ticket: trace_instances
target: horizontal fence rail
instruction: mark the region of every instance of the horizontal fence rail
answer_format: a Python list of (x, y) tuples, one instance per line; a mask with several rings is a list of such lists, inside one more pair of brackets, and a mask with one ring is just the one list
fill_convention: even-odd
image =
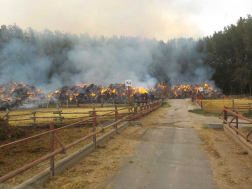
[[(252, 101), (248, 99), (243, 100), (237, 99), (207, 99), (195, 98), (196, 97), (192, 98), (192, 101), (200, 108), (207, 112), (211, 112), (220, 113), (223, 109), (225, 107), (229, 108), (227, 109), (232, 109), (233, 111), (237, 111), (236, 110), (242, 113), (252, 109)], [(242, 102), (243, 101), (245, 102)]]
[[(228, 126), (234, 130), (234, 131), (245, 139), (247, 140), (245, 141), (252, 143), (252, 140), (248, 137), (251, 135), (252, 131), (252, 129), (246, 134), (239, 130), (239, 124), (252, 124), (252, 120), (245, 117), (239, 114), (237, 113), (239, 112), (235, 112), (226, 107), (225, 107), (221, 113), (220, 112), (219, 119), (223, 120), (223, 123), (228, 124)], [(246, 121), (247, 122), (239, 122), (239, 119)], [(232, 116), (231, 120), (228, 120), (228, 116)], [(223, 118), (222, 116), (223, 113)]]
[[(49, 121), (42, 121), (48, 119), (49, 119), (56, 124), (62, 125), (66, 125), (66, 123), (64, 123), (64, 120), (74, 120), (92, 117), (92, 111), (82, 112), (64, 112), (60, 110), (60, 106), (58, 105), (56, 110), (52, 111), (46, 110), (36, 110), (34, 109), (29, 112), (28, 112), (21, 114), (12, 114), (12, 112), (7, 109), (5, 114), (0, 117), (3, 119), (8, 123), (27, 121), (31, 121), (28, 123), (31, 126), (35, 126), (49, 124)], [(109, 110), (96, 110), (96, 112), (109, 112)], [(144, 103), (140, 103), (142, 104), (141, 106), (139, 103), (135, 103), (135, 106), (140, 105), (139, 107), (143, 106)], [(153, 103), (154, 102), (146, 101), (146, 106), (151, 103)], [(72, 116), (78, 115), (78, 117), (67, 117), (72, 115), (74, 115)], [(94, 106), (95, 108), (95, 104), (91, 104), (93, 108)], [(21, 126), (20, 123), (18, 123), (18, 126)], [(114, 107), (118, 105), (114, 105), (113, 107)], [(63, 111), (67, 111), (66, 109)], [(24, 117), (22, 118), (19, 117)]]
[[(12, 172), (5, 175), (0, 178), (0, 184), (27, 170), (49, 159), (50, 159), (50, 165), (51, 175), (54, 176), (54, 157), (61, 153), (66, 153), (66, 150), (81, 142), (82, 142), (92, 137), (96, 148), (96, 134), (103, 132), (104, 130), (113, 126), (115, 130), (117, 130), (117, 126), (120, 122), (134, 120), (150, 112), (155, 110), (163, 105), (161, 101), (156, 102), (145, 105), (138, 106), (132, 107), (128, 107), (117, 109), (116, 105), (114, 110), (107, 110), (108, 113), (105, 113), (101, 115), (97, 115), (97, 113), (102, 111), (93, 109), (93, 111), (89, 111), (89, 115), (92, 116), (87, 119), (55, 129), (53, 121), (50, 124), (50, 131), (45, 132), (26, 138), (0, 146), (0, 149), (8, 148), (17, 144), (24, 142), (46, 135), (50, 135), (50, 153), (24, 166)], [(84, 123), (92, 120), (93, 124), (93, 130), (91, 134), (86, 135), (86, 136), (75, 141), (65, 146), (61, 141), (56, 132), (60, 130)], [(101, 124), (98, 118), (109, 116), (114, 115), (115, 121), (110, 124), (105, 126)], [(61, 148), (56, 150), (54, 149), (54, 145), (55, 139), (59, 143)], [(118, 112), (122, 110), (128, 110), (128, 112)], [(97, 131), (97, 123), (101, 127)]]

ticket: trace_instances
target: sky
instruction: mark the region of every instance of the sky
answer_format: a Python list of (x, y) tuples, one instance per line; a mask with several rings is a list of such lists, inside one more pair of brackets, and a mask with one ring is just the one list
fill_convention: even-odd
[(68, 32), (76, 34), (87, 33), (91, 36), (98, 36), (103, 35), (109, 37), (114, 35), (121, 36), (140, 36), (140, 37), (167, 41), (168, 39), (183, 37), (185, 38), (192, 37), (196, 39), (202, 37), (211, 35), (216, 31), (222, 30), (225, 26), (236, 23), (239, 17), (245, 17), (249, 14), (252, 14), (252, 0), (167, 0), (0, 0), (0, 25), (4, 25), (16, 24), (23, 29), (32, 28), (38, 31), (42, 31), (45, 29), (54, 30), (59, 30), (63, 32)]

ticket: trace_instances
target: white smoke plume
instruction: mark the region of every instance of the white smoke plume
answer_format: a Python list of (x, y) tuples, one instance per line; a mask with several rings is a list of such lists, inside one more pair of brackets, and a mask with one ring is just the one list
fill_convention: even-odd
[(124, 79), (132, 79), (134, 87), (153, 87), (157, 82), (164, 81), (171, 85), (190, 84), (208, 82), (212, 77), (214, 70), (208, 66), (204, 65), (204, 60), (206, 56), (205, 51), (197, 51), (197, 41), (190, 39), (178, 39), (169, 41), (166, 43), (152, 39), (145, 39), (138, 37), (115, 37), (107, 38), (103, 36), (90, 38), (88, 34), (75, 35), (58, 32), (60, 31), (52, 32), (46, 29), (42, 32), (37, 32), (30, 29), (24, 31), (14, 24), (13, 26), (2, 27), (0, 31), (0, 83), (14, 81), (36, 86), (47, 92), (51, 92), (64, 85), (72, 85), (80, 83), (95, 84), (106, 86), (112, 83), (124, 83)]

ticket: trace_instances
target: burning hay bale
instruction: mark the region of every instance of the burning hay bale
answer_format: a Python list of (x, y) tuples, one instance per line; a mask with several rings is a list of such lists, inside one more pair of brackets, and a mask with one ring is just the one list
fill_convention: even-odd
[[(82, 85), (70, 86), (66, 86), (62, 87), (49, 95), (50, 99), (54, 99), (59, 101), (63, 104), (67, 99), (70, 103), (71, 102), (88, 103), (101, 102), (102, 99), (105, 102), (109, 102), (111, 103), (112, 101), (117, 104), (118, 103), (124, 103), (125, 99), (126, 101), (128, 96), (127, 93), (127, 87), (125, 87), (125, 84), (119, 84), (115, 83), (117, 84), (110, 84), (109, 87), (105, 88), (103, 86), (91, 84), (91, 85), (84, 84)], [(130, 95), (134, 100), (135, 101), (139, 101), (143, 100), (154, 99), (154, 95), (151, 94), (151, 99), (147, 90), (149, 89), (137, 88), (132, 88), (131, 91)]]
[(37, 89), (33, 86), (29, 85), (26, 85), (22, 83), (11, 82), (9, 83), (4, 83), (0, 84), (0, 110), (5, 110), (3, 109), (15, 107), (25, 104), (30, 104), (35, 102), (38, 100), (40, 101), (45, 99), (45, 95), (41, 90)]
[(213, 89), (212, 87), (205, 83), (206, 84), (200, 84), (198, 83), (194, 85), (184, 85), (171, 87), (168, 91), (168, 94), (169, 98), (175, 98), (179, 99), (184, 98), (189, 98), (193, 96), (201, 96), (205, 98), (223, 98), (223, 94), (219, 91), (217, 89)]
[[(47, 96), (40, 90), (35, 88), (34, 86), (26, 85), (22, 83), (11, 82), (9, 83), (2, 83), (0, 86), (0, 111), (7, 108), (26, 107), (39, 106), (47, 104), (54, 105), (59, 103), (60, 104), (73, 103), (71, 104), (88, 103), (97, 103), (104, 102), (109, 103), (122, 104), (126, 102), (128, 97), (127, 87), (123, 84), (111, 84), (106, 88), (100, 85), (88, 84), (75, 85), (71, 86), (64, 86)], [(207, 84), (184, 85), (178, 86), (169, 87), (165, 82), (161, 82), (156, 84), (153, 88), (137, 88), (131, 87), (130, 92), (130, 96), (134, 102), (140, 103), (144, 103), (148, 101), (148, 100), (152, 101), (157, 99), (172, 98), (189, 98), (193, 96), (198, 96), (219, 98), (223, 98), (223, 96), (218, 90), (214, 89)]]
[(19, 138), (25, 136), (25, 132), (22, 130), (18, 128), (11, 126), (7, 123), (1, 118), (0, 119), (0, 140), (6, 140), (12, 138)]

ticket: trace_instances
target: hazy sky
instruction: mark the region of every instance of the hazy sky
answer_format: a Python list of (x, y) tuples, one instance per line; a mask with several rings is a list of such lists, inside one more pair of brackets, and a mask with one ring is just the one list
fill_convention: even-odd
[(246, 17), (247, 14), (252, 14), (252, 0), (168, 0), (0, 0), (0, 25), (7, 25), (15, 23), (23, 29), (30, 27), (39, 31), (43, 30), (46, 28), (50, 30), (58, 30), (78, 34), (87, 32), (90, 36), (99, 35), (111, 36), (113, 35), (138, 36), (157, 39), (166, 41), (168, 39), (180, 37), (192, 37), (197, 38), (213, 34), (214, 31), (221, 30), (225, 26), (231, 24), (235, 24), (239, 17)]

